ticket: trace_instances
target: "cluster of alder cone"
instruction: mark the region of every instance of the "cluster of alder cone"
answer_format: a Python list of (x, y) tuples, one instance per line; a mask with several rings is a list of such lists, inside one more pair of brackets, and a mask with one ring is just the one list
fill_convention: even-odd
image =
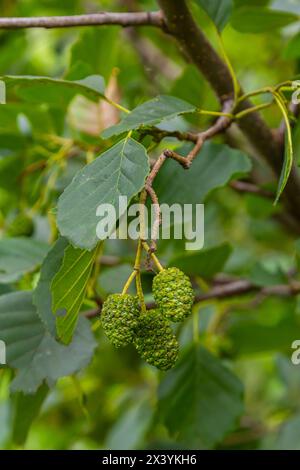
[(106, 336), (115, 347), (122, 347), (132, 343), (141, 357), (148, 363), (162, 370), (167, 370), (174, 366), (178, 356), (179, 345), (169, 321), (176, 322), (182, 321), (191, 313), (194, 300), (194, 292), (189, 278), (175, 266), (161, 270), (153, 279), (153, 294), (157, 308), (148, 311), (141, 308), (139, 297), (126, 293), (110, 295), (104, 303), (101, 316), (101, 322)]

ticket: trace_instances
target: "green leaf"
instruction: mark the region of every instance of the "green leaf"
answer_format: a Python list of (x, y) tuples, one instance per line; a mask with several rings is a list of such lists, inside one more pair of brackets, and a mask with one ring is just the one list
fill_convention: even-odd
[(50, 250), (43, 262), (41, 269), (40, 277), (37, 285), (33, 293), (33, 302), (37, 309), (37, 313), (47, 329), (53, 337), (56, 337), (56, 330), (55, 317), (52, 311), (52, 303), (51, 284), (54, 277), (58, 272), (62, 264), (65, 251), (68, 245), (68, 241), (64, 238), (60, 237)]
[(187, 274), (192, 275), (199, 276), (203, 278), (212, 278), (217, 273), (221, 271), (229, 257), (232, 251), (232, 249), (229, 244), (225, 243), (224, 244), (204, 250), (189, 252), (182, 254), (171, 259), (168, 266), (174, 266), (182, 270)]
[(146, 433), (149, 429), (153, 416), (153, 412), (149, 405), (148, 400), (138, 400), (133, 406), (126, 410), (119, 420), (118, 420), (110, 431), (107, 440), (107, 448), (114, 450), (115, 449), (122, 450), (136, 450), (142, 444), (143, 444)]
[(0, 296), (0, 339), (6, 343), (7, 364), (18, 370), (11, 386), (13, 391), (22, 391), (26, 394), (33, 394), (44, 381), (51, 387), (58, 378), (70, 375), (80, 370), (88, 364), (93, 354), (96, 345), (87, 320), (83, 318), (80, 319), (76, 333), (72, 342), (69, 346), (65, 346), (55, 341), (46, 330), (40, 319), (32, 302), (32, 293), (28, 291), (21, 291)]
[[(109, 294), (122, 291), (125, 284), (129, 277), (132, 272), (132, 264), (127, 263), (119, 266), (111, 267), (109, 269), (101, 270), (100, 275), (98, 281), (99, 288), (105, 292)], [(134, 293), (134, 287), (131, 283), (128, 293)]]
[(58, 338), (65, 344), (69, 344), (71, 340), (78, 321), (78, 314), (84, 298), (87, 286), (91, 273), (96, 254), (96, 248), (92, 251), (82, 250), (69, 245), (65, 250), (63, 262), (60, 269), (53, 279), (51, 286), (52, 298), (52, 307), (53, 311), (56, 316), (56, 325)]
[(89, 76), (81, 80), (75, 81), (69, 81), (44, 77), (28, 76), (7, 76), (9, 75), (0, 77), (0, 80), (5, 81), (7, 92), (9, 94), (11, 90), (15, 91), (16, 95), (31, 102), (37, 102), (54, 104), (56, 106), (67, 106), (70, 101), (78, 94), (82, 95), (94, 101), (104, 98), (104, 91), (105, 87), (103, 77), (96, 75)]
[(0, 240), (0, 283), (10, 283), (19, 280), (26, 273), (34, 271), (38, 265), (42, 263), (43, 259), (47, 253), (49, 247), (45, 244), (36, 240), (21, 237), (19, 238), (12, 238)]
[(13, 414), (12, 435), (12, 439), (15, 444), (20, 445), (24, 444), (33, 421), (36, 419), (45, 400), (49, 391), (48, 385), (44, 384), (39, 387), (39, 388), (34, 394), (30, 395), (26, 395), (22, 392), (17, 392), (12, 396), (13, 406)]
[[(157, 192), (160, 202), (170, 204), (176, 203), (183, 204), (194, 204), (203, 202), (209, 193), (215, 189), (224, 186), (231, 180), (239, 176), (247, 174), (251, 169), (251, 163), (248, 157), (240, 151), (231, 148), (226, 145), (220, 145), (209, 142), (204, 145), (199, 154), (193, 163), (192, 169), (189, 171), (183, 169), (174, 161), (168, 160), (162, 168), (155, 180), (154, 186)], [(180, 148), (177, 152), (182, 153)]]
[(276, 449), (281, 451), (284, 450), (300, 450), (299, 434), (300, 432), (300, 417), (299, 413), (290, 419), (285, 422), (280, 428), (276, 442)]
[(261, 304), (252, 308), (238, 310), (231, 312), (230, 321), (226, 332), (230, 341), (233, 354), (241, 356), (248, 356), (265, 352), (269, 352), (290, 351), (291, 345), (295, 339), (295, 331), (299, 331), (300, 323), (295, 313), (295, 299), (288, 299), (268, 298)]
[(282, 267), (278, 261), (277, 263), (275, 258), (260, 261), (255, 263), (249, 274), (248, 278), (256, 285), (262, 287), (275, 285), (288, 283), (288, 273), (285, 273)]
[[(78, 172), (72, 182), (66, 189), (59, 199), (58, 204), (58, 215), (57, 220), (60, 233), (69, 239), (74, 246), (90, 250), (94, 248), (99, 240), (96, 233), (96, 228), (100, 218), (95, 215), (99, 204), (111, 204), (118, 212), (119, 196), (126, 196), (129, 202), (144, 186), (145, 179), (149, 171), (148, 157), (145, 149), (141, 144), (130, 138), (126, 138), (112, 147), (91, 163)], [(120, 218), (125, 209), (118, 214)]]
[[(71, 47), (69, 71), (67, 75), (67, 79), (76, 79), (84, 77), (84, 71), (88, 69), (90, 73), (95, 73), (103, 75), (106, 80), (108, 80), (117, 62), (117, 55), (120, 44), (119, 37), (120, 28), (117, 26), (111, 26), (98, 28), (97, 27), (83, 28), (80, 32), (75, 42)], [(109, 49), (109, 54), (106, 53)]]
[(170, 94), (176, 97), (189, 102), (195, 105), (195, 106), (199, 106), (203, 101), (206, 91), (205, 89), (206, 85), (202, 76), (197, 67), (189, 63), (184, 69), (181, 75), (173, 82), (171, 87)]
[(232, 12), (233, 4), (232, 0), (194, 0), (207, 14), (215, 24), (220, 31), (225, 27), (228, 22)]
[(292, 60), (294, 59), (298, 59), (300, 56), (300, 33), (298, 33), (289, 41), (283, 52), (283, 54), (284, 58)]
[(292, 23), (299, 21), (300, 17), (297, 14), (257, 7), (255, 6), (242, 7), (235, 10), (231, 18), (231, 25), (238, 31), (244, 33), (261, 33), (271, 31), (282, 28)]
[(157, 125), (164, 120), (172, 118), (185, 113), (191, 113), (196, 111), (196, 107), (180, 99), (170, 96), (161, 95), (140, 105), (124, 116), (120, 123), (107, 129), (102, 133), (102, 137), (106, 139), (119, 134), (144, 127)]
[(280, 95), (276, 93), (273, 93), (274, 98), (276, 101), (283, 115), (284, 120), (286, 128), (285, 149), (284, 163), (283, 166), (279, 181), (276, 195), (275, 204), (277, 203), (287, 183), (293, 165), (294, 157), (292, 130), (289, 119), (288, 111), (284, 101)]
[(224, 366), (220, 360), (213, 356), (205, 349), (197, 345), (193, 345), (183, 354), (176, 367), (168, 373), (160, 384), (158, 392), (158, 412), (172, 435), (176, 434), (178, 439), (192, 447), (193, 446), (211, 448), (223, 439), (227, 433), (233, 430), (237, 421), (243, 411), (243, 387), (237, 377)]

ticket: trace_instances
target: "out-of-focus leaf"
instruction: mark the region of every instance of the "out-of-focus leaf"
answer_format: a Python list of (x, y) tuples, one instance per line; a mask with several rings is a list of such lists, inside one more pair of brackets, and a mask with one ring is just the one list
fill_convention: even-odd
[(96, 346), (88, 321), (81, 317), (76, 333), (72, 342), (69, 346), (65, 346), (55, 341), (46, 330), (40, 319), (32, 302), (32, 293), (28, 291), (21, 291), (0, 296), (0, 338), (6, 345), (7, 364), (18, 370), (10, 388), (14, 391), (22, 391), (26, 394), (33, 394), (44, 381), (51, 387), (58, 378), (72, 374), (86, 366), (89, 362)]
[[(98, 282), (100, 289), (104, 290), (106, 293), (110, 293), (121, 292), (127, 280), (132, 272), (132, 264), (121, 264), (123, 265), (113, 267), (106, 269), (102, 272), (100, 274)], [(131, 284), (129, 292), (131, 293), (134, 292), (134, 288)]]
[(300, 57), (300, 33), (299, 33), (293, 37), (288, 43), (283, 52), (284, 57), (287, 59), (296, 59)]
[(42, 263), (43, 259), (47, 253), (49, 247), (45, 244), (29, 238), (11, 238), (0, 240), (0, 283), (9, 283), (19, 280), (26, 272), (32, 272), (38, 265)]
[[(154, 186), (157, 192), (160, 202), (170, 204), (176, 203), (183, 204), (194, 204), (203, 202), (208, 194), (214, 189), (224, 186), (231, 180), (236, 177), (247, 174), (251, 169), (251, 163), (248, 157), (244, 153), (230, 148), (226, 145), (218, 145), (210, 142), (204, 145), (200, 153), (194, 161), (192, 169), (189, 171), (185, 170), (174, 161), (168, 160), (162, 168), (155, 180)], [(181, 153), (180, 148), (177, 152)]]
[(20, 97), (31, 102), (48, 103), (64, 107), (78, 94), (82, 95), (94, 101), (97, 101), (104, 97), (104, 91), (105, 87), (103, 77), (96, 75), (92, 75), (83, 79), (75, 81), (69, 81), (44, 77), (26, 76), (2, 76), (0, 79), (5, 82), (8, 95), (11, 89)]
[(52, 336), (56, 337), (56, 332), (55, 317), (52, 311), (52, 303), (51, 284), (54, 277), (59, 271), (63, 261), (65, 250), (68, 245), (68, 241), (62, 237), (60, 237), (50, 250), (43, 262), (39, 280), (35, 290), (33, 293), (33, 302), (37, 308), (37, 312), (45, 326)]
[(143, 442), (146, 433), (149, 428), (153, 415), (153, 413), (147, 401), (143, 400), (136, 403), (124, 413), (120, 420), (118, 420), (109, 433), (107, 440), (107, 448), (114, 450), (115, 449), (133, 450), (138, 448)]
[(158, 412), (171, 434), (176, 435), (180, 441), (192, 446), (211, 448), (223, 439), (225, 435), (233, 429), (243, 411), (243, 387), (238, 378), (224, 366), (220, 360), (213, 356), (205, 349), (197, 345), (193, 345), (184, 353), (176, 366), (165, 377), (160, 384), (158, 394)]
[(220, 31), (225, 27), (228, 22), (232, 12), (233, 4), (232, 0), (194, 0), (207, 14), (215, 24)]
[(102, 138), (109, 138), (115, 135), (121, 134), (128, 131), (149, 126), (153, 126), (158, 124), (164, 120), (173, 118), (182, 114), (196, 112), (196, 107), (180, 99), (172, 96), (161, 95), (140, 105), (124, 116), (120, 123), (105, 130), (102, 134)]
[(45, 384), (42, 384), (39, 388), (34, 394), (30, 395), (26, 395), (22, 392), (17, 392), (12, 396), (13, 404), (13, 414), (12, 437), (13, 442), (18, 445), (23, 445), (25, 442), (32, 423), (37, 417), (49, 391), (49, 387)]
[(267, 9), (269, 8), (262, 8), (254, 6), (247, 6), (235, 10), (231, 18), (231, 25), (238, 31), (244, 33), (261, 33), (275, 30), (286, 26), (292, 23), (299, 21), (299, 15), (282, 11)]
[(56, 322), (57, 336), (64, 344), (69, 344), (71, 340), (78, 321), (78, 314), (84, 298), (87, 286), (91, 273), (96, 254), (96, 248), (92, 251), (82, 250), (69, 245), (65, 250), (62, 266), (53, 279), (51, 284), (52, 300), (52, 306), (53, 312), (56, 316)]
[(170, 92), (171, 95), (181, 99), (189, 102), (199, 107), (202, 101), (205, 89), (205, 84), (203, 78), (198, 69), (194, 65), (190, 64), (185, 67), (182, 73), (173, 83)]
[(275, 261), (271, 259), (255, 263), (248, 277), (255, 284), (262, 287), (267, 286), (282, 284), (288, 283), (288, 276), (284, 272), (282, 268), (278, 263), (274, 262)]
[(236, 8), (248, 5), (261, 7), (261, 8), (266, 6), (271, 3), (271, 0), (234, 0), (234, 4), (235, 8)]
[(229, 257), (231, 253), (232, 249), (229, 244), (225, 243), (224, 244), (204, 250), (189, 252), (175, 257), (170, 260), (169, 266), (175, 266), (184, 271), (186, 274), (199, 276), (205, 278), (210, 278), (221, 271)]
[[(61, 234), (69, 239), (75, 246), (89, 250), (93, 249), (99, 240), (96, 231), (99, 218), (96, 214), (97, 209), (100, 204), (112, 204), (117, 212), (119, 208), (119, 196), (127, 197), (129, 203), (132, 197), (136, 195), (142, 188), (149, 170), (148, 158), (144, 147), (133, 139), (127, 138), (112, 147), (91, 163), (78, 172), (72, 182), (66, 189), (60, 198), (58, 204), (58, 226)], [(118, 217), (123, 214), (119, 212)]]
[(300, 415), (298, 414), (286, 422), (284, 424), (281, 428), (279, 432), (278, 438), (276, 442), (276, 449), (281, 450), (300, 450), (300, 443), (299, 439), (300, 427)]
[[(117, 54), (120, 44), (119, 38), (120, 30), (119, 26), (107, 26), (109, 27), (93, 28), (86, 28), (82, 29), (74, 44), (72, 46), (71, 51), (69, 71), (67, 75), (67, 79), (79, 79), (85, 77), (85, 73), (89, 68), (90, 72), (100, 74), (107, 80), (108, 80), (114, 67), (116, 66)], [(109, 49), (109, 54), (106, 53)]]
[(288, 299), (268, 298), (260, 305), (253, 307), (249, 307), (245, 310), (241, 309), (231, 313), (229, 324), (226, 332), (230, 340), (231, 344), (232, 352), (240, 356), (257, 354), (268, 351), (269, 352), (290, 351), (291, 345), (295, 338), (295, 332), (299, 331), (300, 326), (300, 322), (295, 313), (295, 303), (294, 299)]

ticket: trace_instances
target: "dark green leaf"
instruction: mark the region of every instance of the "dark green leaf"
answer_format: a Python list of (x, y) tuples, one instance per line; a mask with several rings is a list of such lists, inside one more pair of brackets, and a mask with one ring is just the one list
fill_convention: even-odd
[(52, 300), (52, 307), (53, 311), (56, 316), (56, 325), (58, 338), (65, 344), (69, 344), (72, 339), (74, 331), (76, 327), (78, 319), (78, 314), (84, 298), (88, 282), (96, 255), (96, 248), (92, 251), (83, 250), (75, 248), (70, 244), (65, 250), (62, 266), (53, 279), (51, 284)]
[(241, 152), (230, 148), (228, 146), (216, 144), (210, 142), (204, 145), (200, 153), (194, 161), (192, 169), (189, 171), (183, 169), (175, 162), (170, 160), (165, 163), (155, 180), (155, 187), (157, 191), (160, 203), (166, 203), (170, 204), (177, 203), (183, 204), (187, 203), (194, 204), (203, 202), (208, 194), (214, 189), (225, 185), (234, 178), (249, 172), (251, 168), (251, 163), (247, 156)]
[(56, 337), (56, 332), (55, 317), (52, 311), (52, 303), (51, 284), (54, 277), (58, 272), (62, 264), (65, 250), (68, 245), (68, 241), (62, 237), (60, 237), (48, 253), (42, 264), (40, 276), (38, 284), (33, 294), (33, 302), (37, 308), (37, 312), (45, 326), (52, 336)]
[(219, 246), (210, 248), (205, 250), (188, 252), (173, 258), (169, 261), (169, 266), (175, 266), (184, 271), (186, 274), (199, 276), (205, 278), (210, 278), (221, 271), (229, 257), (232, 250), (229, 244), (225, 243)]
[(255, 284), (262, 287), (287, 283), (288, 281), (288, 277), (283, 271), (279, 263), (273, 262), (271, 259), (269, 263), (267, 259), (266, 261), (257, 262), (253, 267), (250, 272), (249, 279)]
[(12, 383), (12, 391), (22, 391), (26, 394), (33, 394), (44, 381), (51, 387), (58, 378), (73, 374), (87, 365), (91, 358), (96, 345), (92, 335), (88, 321), (83, 318), (79, 322), (77, 331), (72, 342), (69, 346), (62, 345), (55, 341), (46, 330), (40, 319), (32, 302), (32, 293), (28, 291), (21, 291), (14, 293), (0, 296), (0, 339), (6, 343), (7, 364), (17, 370), (17, 374)]
[(274, 94), (274, 97), (282, 113), (286, 128), (285, 142), (285, 146), (284, 161), (277, 189), (275, 203), (277, 203), (286, 185), (292, 169), (294, 158), (293, 140), (292, 133), (292, 129), (289, 120), (288, 110), (286, 108), (285, 102), (279, 94)]
[(158, 124), (164, 120), (172, 118), (185, 113), (191, 113), (196, 111), (196, 107), (176, 97), (163, 95), (155, 98), (140, 105), (124, 116), (120, 123), (114, 126), (109, 128), (102, 133), (102, 138), (107, 138), (142, 127), (153, 126)]
[(178, 439), (192, 446), (211, 448), (223, 439), (225, 435), (233, 429), (243, 411), (243, 387), (237, 377), (224, 366), (220, 360), (213, 356), (205, 349), (194, 344), (185, 352), (176, 366), (165, 377), (159, 386), (158, 397), (158, 412), (172, 435), (176, 434)]
[(78, 173), (59, 199), (58, 206), (58, 226), (61, 234), (69, 239), (75, 246), (89, 250), (93, 249), (99, 240), (96, 233), (96, 228), (100, 217), (95, 215), (99, 204), (112, 204), (118, 212), (119, 196), (126, 196), (129, 204), (132, 197), (138, 193), (144, 185), (145, 179), (149, 171), (149, 164), (145, 148), (141, 144), (130, 138), (126, 138), (108, 150), (93, 162), (82, 169)]
[[(118, 40), (121, 28), (112, 26), (98, 28), (96, 27), (85, 28), (81, 30), (79, 35), (74, 44), (72, 45), (70, 57), (70, 68), (66, 78), (71, 79), (78, 79), (86, 76), (85, 72), (89, 69), (89, 73), (96, 73), (102, 75), (107, 80), (108, 80), (116, 63), (117, 54), (120, 44)], [(107, 54), (108, 48), (109, 50), (109, 54)]]
[(0, 283), (10, 283), (19, 280), (25, 273), (32, 272), (38, 265), (42, 263), (43, 259), (47, 253), (49, 247), (45, 244), (32, 239), (24, 238), (10, 238), (6, 239), (0, 240)]
[(107, 448), (112, 449), (126, 450), (137, 449), (143, 442), (146, 433), (150, 426), (153, 416), (152, 410), (149, 405), (148, 401), (142, 400), (144, 401), (137, 401), (133, 406), (126, 410), (123, 416), (116, 423), (109, 433), (107, 441)]
[[(106, 269), (102, 272), (100, 274), (98, 282), (99, 288), (106, 293), (110, 293), (121, 292), (127, 280), (132, 272), (132, 264), (121, 264), (123, 265), (113, 267)], [(133, 293), (135, 288), (131, 285), (128, 293)]]
[(207, 14), (215, 24), (220, 31), (225, 27), (228, 22), (232, 12), (233, 4), (232, 0), (194, 0)]
[(299, 319), (295, 316), (295, 303), (294, 299), (286, 299), (282, 300), (275, 298), (268, 298), (261, 305), (245, 310), (241, 309), (231, 313), (227, 333), (230, 339), (233, 353), (240, 355), (247, 355), (258, 354), (264, 352), (276, 352), (290, 350), (292, 342), (295, 340), (295, 331), (299, 331), (300, 325)]
[(48, 385), (44, 384), (32, 395), (26, 395), (22, 392), (17, 392), (12, 396), (13, 404), (13, 417), (12, 434), (12, 438), (15, 444), (20, 445), (24, 444), (33, 421), (37, 418), (44, 401), (49, 391)]
[(299, 21), (299, 15), (282, 11), (274, 10), (252, 6), (236, 9), (231, 18), (231, 25), (238, 31), (244, 33), (261, 33), (275, 30), (286, 26), (292, 23)]
[(10, 89), (15, 90), (16, 94), (26, 100), (33, 102), (48, 103), (53, 104), (56, 106), (66, 106), (75, 96), (79, 94), (96, 101), (104, 97), (104, 81), (103, 77), (96, 75), (92, 75), (81, 80), (75, 81), (69, 81), (44, 77), (26, 76), (6, 76), (0, 77), (6, 84), (7, 92), (9, 95)]

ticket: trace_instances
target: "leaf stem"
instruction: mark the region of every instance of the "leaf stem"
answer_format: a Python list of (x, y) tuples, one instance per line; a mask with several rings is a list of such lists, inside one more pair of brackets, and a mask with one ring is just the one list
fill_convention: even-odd
[(217, 28), (216, 29), (217, 35), (219, 43), (219, 44), (223, 58), (226, 64), (232, 79), (234, 94), (234, 103), (236, 103), (237, 102), (240, 91), (240, 86), (235, 72), (231, 62), (225, 48), (223, 40), (221, 35)]
[(146, 306), (143, 292), (141, 279), (140, 268), (141, 263), (142, 247), (142, 240), (140, 239), (139, 238), (137, 252), (135, 262), (134, 269), (136, 273), (136, 285), (137, 293), (140, 303), (142, 312), (146, 312)]
[(274, 101), (271, 101), (273, 102), (261, 104), (244, 110), (237, 113), (234, 117), (236, 120), (239, 119), (243, 118), (245, 116), (254, 112), (256, 112), (269, 107), (274, 104)]
[(137, 272), (138, 271), (134, 270), (129, 277), (124, 286), (122, 291), (122, 295), (126, 294), (131, 284), (135, 278), (137, 274)]
[(106, 96), (105, 95), (105, 99), (108, 103), (121, 111), (122, 111), (128, 114), (129, 112), (130, 114), (130, 110), (129, 110), (121, 105), (115, 102)]
[(163, 267), (155, 254), (155, 253), (152, 252), (147, 242), (143, 241), (142, 243), (143, 247), (147, 253), (151, 256), (152, 259), (159, 271), (165, 270), (164, 269), (164, 267)]
[(233, 118), (233, 114), (229, 113), (220, 112), (214, 111), (210, 111), (198, 109), (198, 111), (197, 109), (198, 114), (206, 115), (218, 117), (224, 117)]
[(198, 308), (195, 308), (194, 306), (193, 313), (193, 318), (192, 316), (193, 324), (193, 339), (196, 344), (199, 343), (199, 317)]

